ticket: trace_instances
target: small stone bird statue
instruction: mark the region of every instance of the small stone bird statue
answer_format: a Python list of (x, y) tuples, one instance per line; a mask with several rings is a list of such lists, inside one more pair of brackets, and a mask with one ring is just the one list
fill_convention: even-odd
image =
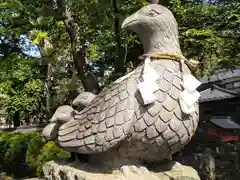
[[(171, 59), (170, 53), (178, 57), (182, 57), (182, 53), (179, 45), (177, 23), (172, 13), (166, 7), (156, 4), (152, 4), (142, 8), (123, 21), (122, 28), (132, 30), (138, 34), (144, 47), (144, 52), (147, 57), (151, 59), (150, 65), (157, 74), (156, 83), (157, 85), (153, 92), (155, 99), (153, 103), (148, 104), (144, 104), (139, 89), (139, 85), (145, 64), (141, 63), (134, 71), (112, 84), (97, 95), (91, 101), (81, 112), (75, 111), (69, 121), (62, 124), (57, 130), (56, 142), (62, 148), (70, 152), (85, 154), (89, 155), (89, 163), (94, 163), (109, 162), (114, 159), (119, 161), (122, 164), (129, 162), (137, 164), (159, 162), (165, 159), (171, 158), (171, 155), (184, 147), (191, 139), (197, 127), (199, 118), (197, 101), (193, 103), (194, 108), (188, 113), (184, 113), (180, 104), (180, 95), (184, 89), (182, 83), (184, 74), (189, 74), (191, 73), (186, 64), (179, 60)], [(149, 85), (145, 90), (152, 89)]]

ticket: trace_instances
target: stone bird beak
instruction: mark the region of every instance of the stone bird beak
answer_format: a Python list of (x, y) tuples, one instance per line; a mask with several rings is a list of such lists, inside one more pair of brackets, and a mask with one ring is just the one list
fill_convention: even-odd
[(139, 20), (138, 14), (135, 13), (125, 19), (122, 24), (121, 28), (123, 29), (127, 29), (128, 28), (129, 29), (134, 25), (138, 24)]

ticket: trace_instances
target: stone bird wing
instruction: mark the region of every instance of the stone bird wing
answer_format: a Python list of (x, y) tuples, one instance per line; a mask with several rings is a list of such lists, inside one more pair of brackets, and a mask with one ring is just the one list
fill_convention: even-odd
[[(154, 64), (154, 68), (160, 77), (157, 81), (159, 89), (155, 91), (156, 99), (155, 103), (146, 107), (141, 104), (139, 106), (135, 113), (136, 117), (135, 116), (136, 122), (133, 126), (133, 130), (132, 137), (141, 140), (141, 144), (148, 144), (144, 146), (138, 146), (138, 150), (143, 152), (147, 152), (145, 157), (149, 160), (156, 161), (156, 151), (158, 159), (166, 158), (168, 154), (174, 153), (179, 150), (185, 145), (189, 142), (197, 127), (198, 121), (198, 105), (196, 102), (195, 105), (196, 111), (188, 115), (184, 115), (181, 109), (179, 102), (179, 97), (182, 90), (182, 74), (180, 70), (179, 62), (166, 60), (163, 60)], [(183, 72), (190, 73), (190, 71), (184, 63), (183, 68)], [(154, 145), (151, 151), (150, 145)], [(155, 150), (160, 149), (160, 152)]]
[(141, 66), (139, 66), (131, 75), (119, 83), (113, 83), (109, 88), (105, 88), (87, 107), (74, 116), (75, 120), (67, 122), (60, 127), (58, 134), (58, 142), (60, 146), (69, 151), (88, 154), (92, 153), (101, 152), (105, 151), (119, 143), (122, 140), (126, 138), (129, 132), (133, 125), (134, 121), (134, 107), (136, 102), (135, 93), (137, 89), (137, 79), (140, 75), (141, 71)]

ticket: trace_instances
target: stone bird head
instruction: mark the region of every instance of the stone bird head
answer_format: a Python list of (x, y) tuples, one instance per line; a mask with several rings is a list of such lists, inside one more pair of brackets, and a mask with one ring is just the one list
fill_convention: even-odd
[(145, 54), (146, 53), (161, 52), (165, 53), (169, 53), (182, 54), (180, 49), (178, 37), (178, 26), (176, 21), (171, 11), (165, 7), (161, 5), (156, 4), (152, 4), (143, 7), (139, 10), (130, 16), (125, 19), (122, 24), (122, 28), (128, 29), (138, 34), (141, 42), (143, 45)]
[(67, 105), (64, 105), (57, 108), (57, 109), (50, 120), (49, 121), (53, 123), (54, 122), (58, 122), (58, 121), (62, 123), (64, 123), (72, 119), (73, 119), (74, 109), (71, 107)]
[(75, 109), (79, 111), (84, 110), (82, 109), (89, 105), (96, 96), (96, 95), (90, 92), (83, 92), (79, 94), (74, 100), (72, 104), (74, 108)]

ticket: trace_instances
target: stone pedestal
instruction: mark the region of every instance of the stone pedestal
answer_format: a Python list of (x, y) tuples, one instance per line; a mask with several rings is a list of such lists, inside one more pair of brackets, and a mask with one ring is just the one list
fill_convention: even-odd
[(191, 167), (182, 165), (179, 163), (172, 161), (166, 164), (162, 165), (156, 165), (152, 168), (146, 169), (148, 168), (137, 166), (125, 165), (115, 170), (110, 168), (106, 166), (94, 166), (89, 164), (79, 163), (68, 163), (68, 164), (61, 162), (55, 161), (51, 161), (44, 164), (43, 168), (45, 179), (50, 180), (200, 180), (197, 171)]

